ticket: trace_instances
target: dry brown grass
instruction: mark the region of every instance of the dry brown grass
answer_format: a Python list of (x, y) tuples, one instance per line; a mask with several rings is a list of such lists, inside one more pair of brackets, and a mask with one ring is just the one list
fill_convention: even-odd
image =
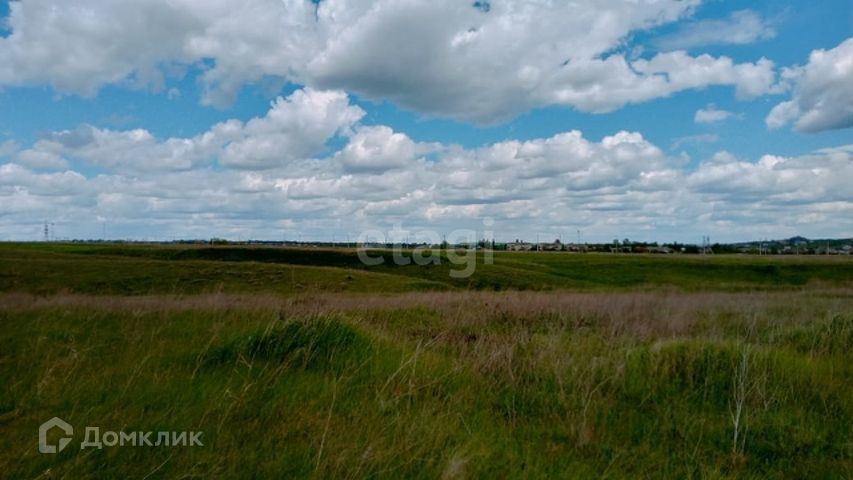
[[(641, 338), (669, 337), (685, 334), (698, 322), (720, 312), (729, 312), (740, 318), (753, 318), (770, 321), (774, 311), (785, 310), (784, 321), (789, 323), (813, 319), (816, 305), (823, 311), (848, 312), (853, 302), (853, 289), (836, 289), (815, 291), (734, 293), (662, 291), (611, 293), (531, 292), (422, 292), (398, 294), (342, 294), (328, 293), (293, 296), (214, 294), (186, 296), (155, 295), (151, 296), (93, 296), (68, 293), (44, 296), (21, 293), (0, 293), (0, 311), (18, 311), (40, 309), (82, 308), (118, 312), (226, 311), (231, 310), (276, 312), (283, 316), (343, 314), (370, 319), (373, 313), (420, 309), (434, 312), (438, 322), (457, 331), (505, 325), (516, 334), (521, 330), (580, 328), (591, 325), (609, 337), (630, 336)], [(456, 340), (469, 343), (476, 339), (466, 336)]]

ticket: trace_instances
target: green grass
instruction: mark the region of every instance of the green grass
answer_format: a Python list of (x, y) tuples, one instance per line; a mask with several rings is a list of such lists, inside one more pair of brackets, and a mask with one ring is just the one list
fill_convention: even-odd
[(444, 254), (439, 265), (395, 265), (390, 251), (372, 251), (371, 256), (384, 257), (384, 264), (372, 267), (363, 266), (355, 251), (258, 247), (136, 246), (122, 245), (0, 244), (0, 291), (24, 291), (47, 293), (65, 290), (80, 293), (137, 295), (162, 293), (185, 294), (222, 291), (286, 293), (314, 291), (390, 292), (459, 289), (496, 290), (620, 290), (644, 288), (676, 288), (686, 290), (740, 291), (749, 290), (796, 289), (808, 286), (849, 287), (853, 284), (853, 259), (846, 257), (683, 256), (496, 252), (493, 264), (485, 264), (482, 252), (478, 256), (475, 271), (469, 278), (454, 278), (449, 273), (465, 267), (451, 264)]
[[(2, 312), (0, 422), (6, 447), (0, 453), (1, 470), (11, 478), (35, 478), (49, 469), (59, 476), (142, 477), (158, 468), (157, 476), (279, 477), (284, 476), (411, 478), (507, 476), (639, 477), (843, 478), (851, 473), (850, 444), (853, 316), (851, 299), (821, 300), (802, 295), (792, 304), (782, 295), (756, 298), (737, 294), (721, 300), (678, 296), (619, 297), (614, 303), (598, 293), (577, 297), (577, 309), (528, 311), (511, 297), (492, 295), (423, 300), (436, 306), (340, 309), (284, 302), (277, 306), (224, 297), (204, 308), (175, 300), (142, 311), (136, 305), (67, 297), (46, 305), (9, 307)], [(126, 431), (203, 430), (205, 447), (79, 449), (80, 430), (74, 447), (54, 456), (40, 455), (35, 448), (37, 425), (56, 414), (74, 424)], [(734, 446), (730, 408), (736, 400), (735, 379), (744, 354), (748, 360), (742, 444)], [(675, 326), (649, 313), (677, 308), (687, 299), (689, 306)], [(619, 308), (634, 304), (646, 325), (622, 324)]]
[(144, 248), (130, 249), (123, 255), (97, 253), (84, 255), (74, 249), (67, 252), (60, 248), (43, 249), (11, 248), (0, 246), (0, 291), (28, 292), (46, 294), (65, 291), (78, 293), (124, 295), (141, 295), (162, 293), (177, 294), (190, 294), (220, 292), (262, 292), (284, 294), (317, 291), (393, 292), (448, 288), (445, 284), (417, 278), (394, 276), (379, 272), (323, 266), (287, 265), (269, 263), (170, 259), (154, 249), (149, 256)]
[[(51, 245), (4, 245), (0, 251), (0, 478), (645, 478), (850, 478), (853, 474), (853, 299), (848, 259), (504, 254), (465, 281), (450, 278), (438, 267), (363, 267), (352, 262), (351, 252), (265, 249)], [(114, 431), (203, 431), (203, 447), (112, 447), (80, 450), (86, 425)], [(57, 456), (37, 452), (37, 426), (56, 415), (75, 426), (74, 442)], [(741, 404), (736, 443), (732, 412)]]

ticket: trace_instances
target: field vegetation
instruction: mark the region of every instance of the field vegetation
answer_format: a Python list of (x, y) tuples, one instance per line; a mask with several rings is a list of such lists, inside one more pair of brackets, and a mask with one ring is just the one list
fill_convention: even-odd
[[(718, 256), (710, 257), (503, 253), (465, 280), (449, 277), (450, 264), (364, 267), (352, 251), (260, 248), (9, 244), (0, 247), (0, 472), (6, 478), (366, 478), (850, 478), (853, 473), (853, 261), (847, 258)], [(115, 431), (204, 431), (203, 447), (116, 447), (80, 449), (84, 425)], [(55, 415), (75, 426), (75, 443), (56, 455), (38, 453), (38, 425)]]
[[(853, 260), (846, 256), (827, 257), (809, 256), (571, 254), (560, 252), (497, 252), (491, 264), (486, 264), (483, 252), (477, 253), (476, 268), (469, 278), (454, 278), (450, 271), (460, 271), (465, 265), (451, 263), (446, 253), (435, 255), (440, 263), (431, 265), (395, 265), (392, 251), (372, 251), (368, 255), (384, 259), (380, 265), (368, 267), (361, 262), (355, 250), (341, 249), (334, 250), (227, 246), (220, 247), (59, 244), (10, 244), (0, 247), (0, 291), (23, 291), (45, 293), (64, 291), (92, 294), (191, 294), (223, 291), (289, 293), (343, 291), (373, 293), (434, 290), (546, 290), (604, 291), (673, 288), (692, 291), (712, 290), (719, 291), (794, 290), (806, 287), (853, 287)], [(474, 251), (458, 255), (472, 255), (466, 261), (473, 261)]]

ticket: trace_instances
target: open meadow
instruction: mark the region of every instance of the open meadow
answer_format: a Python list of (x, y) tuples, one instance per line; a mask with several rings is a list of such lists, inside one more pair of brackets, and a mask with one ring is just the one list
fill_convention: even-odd
[(0, 0), (0, 480), (97, 479), (688, 479), (853, 480), (853, 0), (767, 1), (661, 0), (242, 0)]
[[(491, 265), (479, 251), (473, 275), (458, 279), (444, 253), (435, 265), (394, 265), (390, 251), (372, 252), (383, 264), (367, 267), (352, 250), (231, 246), (0, 243), (0, 476), (9, 478), (137, 478), (594, 478), (852, 478), (853, 468), (853, 257), (575, 254), (550, 252), (496, 253)], [(88, 426), (114, 432), (154, 432), (198, 432), (202, 446), (121, 445), (84, 448)], [(39, 453), (39, 425), (56, 416), (75, 427), (69, 446), (55, 454)]]

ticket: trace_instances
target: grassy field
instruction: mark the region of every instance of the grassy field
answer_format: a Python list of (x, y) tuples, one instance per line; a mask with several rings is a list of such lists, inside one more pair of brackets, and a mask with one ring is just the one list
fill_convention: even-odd
[[(708, 257), (503, 253), (465, 280), (449, 277), (452, 265), (363, 267), (354, 252), (266, 248), (0, 244), (0, 476), (11, 478), (292, 478), (850, 478), (853, 474), (853, 259), (804, 257)], [(203, 447), (113, 447), (80, 449), (85, 425), (113, 431), (203, 431)], [(59, 454), (38, 453), (38, 425), (56, 415), (75, 426), (74, 442)]]
[(229, 246), (225, 247), (55, 244), (0, 244), (0, 291), (23, 291), (37, 293), (70, 292), (92, 294), (142, 295), (147, 294), (188, 294), (224, 292), (256, 293), (357, 292), (371, 293), (436, 290), (563, 290), (604, 291), (673, 288), (690, 291), (795, 290), (805, 288), (853, 287), (853, 259), (848, 257), (794, 256), (717, 256), (578, 254), (550, 252), (497, 252), (492, 264), (485, 264), (482, 253), (477, 254), (475, 273), (467, 278), (454, 278), (449, 274), (465, 267), (452, 264), (444, 254), (439, 265), (395, 265), (390, 251), (371, 252), (372, 257), (383, 257), (383, 264), (372, 267), (364, 266), (354, 250), (335, 250)]

